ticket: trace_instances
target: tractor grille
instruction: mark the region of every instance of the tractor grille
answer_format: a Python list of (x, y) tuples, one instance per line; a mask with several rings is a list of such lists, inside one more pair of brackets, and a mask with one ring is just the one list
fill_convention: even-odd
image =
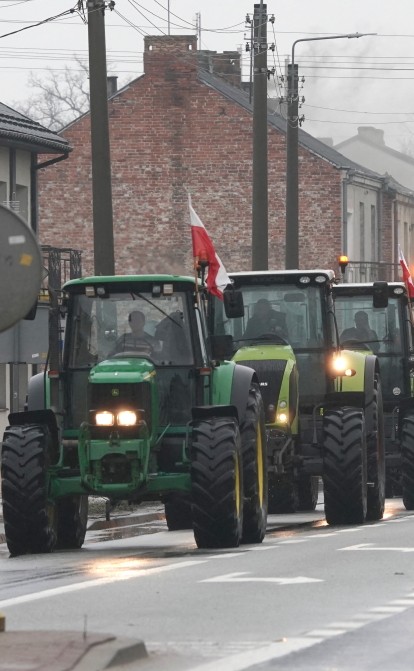
[[(115, 413), (121, 409), (140, 410), (144, 410), (144, 418), (148, 427), (148, 430), (151, 434), (151, 421), (152, 417), (151, 408), (151, 387), (149, 383), (138, 383), (134, 384), (124, 383), (119, 384), (113, 383), (108, 383), (104, 384), (91, 384), (89, 387), (89, 407), (91, 412), (98, 410), (101, 411), (110, 411)], [(122, 432), (125, 433), (125, 428)]]
[(279, 397), (283, 376), (286, 366), (286, 360), (245, 360), (243, 361), (238, 361), (237, 363), (253, 368), (256, 372), (259, 380), (261, 392), (265, 407), (276, 404)]

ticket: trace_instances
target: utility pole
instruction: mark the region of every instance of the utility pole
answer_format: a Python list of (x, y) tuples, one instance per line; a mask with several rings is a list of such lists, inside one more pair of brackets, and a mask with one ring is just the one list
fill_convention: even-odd
[(338, 35), (298, 39), (292, 44), (292, 55), (291, 62), (288, 66), (288, 90), (286, 152), (286, 252), (285, 261), (286, 269), (295, 269), (299, 267), (299, 186), (298, 163), (298, 128), (300, 122), (298, 112), (299, 108), (298, 69), (294, 59), (294, 53), (296, 44), (303, 42), (339, 39), (349, 39), (372, 35), (377, 33), (353, 33)]
[(288, 86), (287, 97), (287, 124), (286, 147), (286, 265), (286, 269), (293, 269), (298, 268), (299, 264), (298, 216), (298, 134), (299, 118), (298, 114), (299, 108), (298, 99), (299, 95), (298, 90), (298, 66), (293, 63), (289, 63), (287, 69), (287, 82)]
[[(107, 82), (105, 28), (104, 19), (106, 4), (105, 0), (87, 0), (88, 16), (89, 62), (91, 135), (92, 164), (93, 220), (94, 242), (94, 271), (96, 275), (115, 275), (112, 198), (108, 111), (107, 98)], [(112, 9), (111, 1), (108, 6)]]
[(267, 139), (267, 41), (266, 33), (267, 19), (267, 6), (261, 0), (260, 4), (254, 4), (254, 65), (253, 88), (253, 192), (252, 215), (252, 270), (268, 270), (268, 172)]

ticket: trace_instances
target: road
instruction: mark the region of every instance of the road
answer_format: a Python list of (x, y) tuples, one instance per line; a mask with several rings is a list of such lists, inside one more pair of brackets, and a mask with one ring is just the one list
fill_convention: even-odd
[(7, 630), (69, 630), (107, 633), (144, 641), (150, 657), (132, 668), (139, 669), (203, 669), (207, 671), (236, 671), (260, 664), (260, 670), (365, 671), (380, 667), (391, 671), (412, 671), (414, 655), (414, 514), (405, 510), (400, 499), (391, 499), (387, 501), (385, 518), (381, 522), (351, 527), (327, 527), (320, 503), (314, 513), (269, 517), (268, 533), (262, 545), (242, 546), (236, 550), (202, 551), (196, 549), (191, 531), (168, 532), (162, 518), (136, 527), (130, 525), (108, 530), (89, 530), (82, 551), (9, 558), (6, 545), (0, 545), (0, 610), (7, 615)]

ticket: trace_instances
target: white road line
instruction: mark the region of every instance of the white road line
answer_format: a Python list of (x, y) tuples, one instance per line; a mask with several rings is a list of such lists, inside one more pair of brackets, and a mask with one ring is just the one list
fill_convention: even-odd
[(313, 646), (322, 641), (323, 639), (292, 638), (255, 650), (247, 651), (234, 655), (215, 660), (211, 662), (193, 667), (192, 671), (242, 671), (250, 667), (267, 661), (285, 656), (293, 652), (296, 652)]
[(301, 576), (285, 578), (279, 577), (256, 577), (252, 576), (247, 572), (236, 572), (222, 575), (198, 581), (201, 583), (243, 583), (252, 582), (256, 583), (258, 582), (273, 583), (281, 585), (302, 584), (307, 583), (324, 582), (323, 580)]
[(136, 578), (149, 576), (174, 570), (183, 569), (194, 566), (199, 566), (207, 561), (186, 561), (154, 568), (120, 571), (113, 575), (64, 586), (45, 590), (0, 601), (0, 608), (22, 604), (73, 592), (87, 589), (103, 585)]

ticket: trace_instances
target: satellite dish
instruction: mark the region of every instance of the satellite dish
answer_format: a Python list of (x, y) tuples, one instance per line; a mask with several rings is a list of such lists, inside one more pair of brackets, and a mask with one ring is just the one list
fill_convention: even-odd
[(43, 268), (41, 252), (33, 233), (23, 219), (7, 207), (0, 205), (0, 332), (9, 328), (25, 317), (36, 302), (41, 285)]

